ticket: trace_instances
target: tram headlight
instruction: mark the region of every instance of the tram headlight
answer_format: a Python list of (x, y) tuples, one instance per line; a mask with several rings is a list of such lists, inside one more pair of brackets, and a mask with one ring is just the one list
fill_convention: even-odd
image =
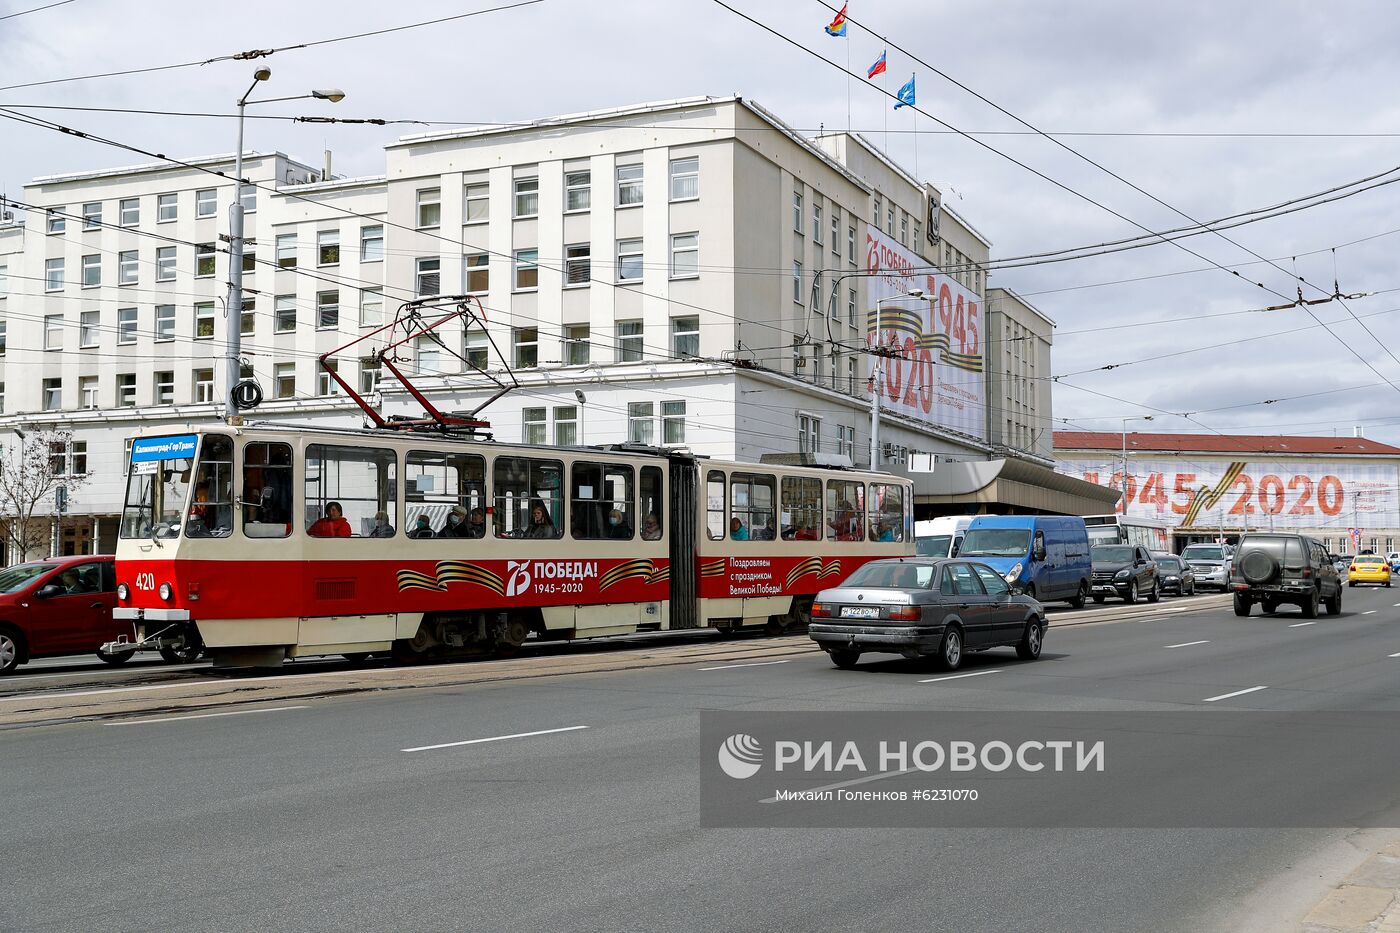
[(117, 587), (117, 595), (119, 600), (126, 601), (129, 597), (129, 586), (125, 583), (120, 583)]
[(171, 601), (173, 597), (173, 589), (167, 581), (160, 584), (158, 592), (160, 597), (163, 601)]

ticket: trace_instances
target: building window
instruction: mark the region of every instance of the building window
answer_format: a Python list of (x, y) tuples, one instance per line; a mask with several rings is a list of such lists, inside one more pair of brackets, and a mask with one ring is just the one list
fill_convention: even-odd
[(277, 266), (284, 269), (292, 269), (297, 267), (297, 246), (295, 234), (283, 234), (276, 237), (275, 246), (275, 254)]
[(663, 401), (661, 405), (663, 436), (663, 445), (685, 444), (686, 401)]
[(515, 328), (514, 331), (515, 369), (535, 368), (538, 364), (538, 328)]
[(847, 259), (849, 264), (854, 265), (856, 258), (856, 233), (854, 227), (847, 227)]
[(590, 361), (590, 325), (573, 325), (565, 327), (565, 361), (567, 365), (587, 365)]
[(102, 222), (102, 205), (100, 201), (93, 203), (86, 203), (82, 204), (83, 230), (91, 230), (100, 229)]
[(245, 184), (240, 191), (240, 199), (241, 205), (245, 213), (252, 213), (257, 211), (257, 190), (255, 186), (251, 184)]
[(419, 189), (416, 196), (416, 226), (420, 229), (435, 229), (441, 226), (441, 188)]
[(119, 222), (122, 227), (138, 226), (140, 220), (139, 199), (135, 198), (120, 199), (119, 206)]
[(317, 293), (317, 329), (333, 329), (339, 327), (339, 307), (338, 290), (332, 290)]
[(135, 344), (137, 340), (138, 308), (122, 308), (117, 311), (118, 323), (117, 345), (126, 345)]
[(422, 375), (437, 375), (444, 372), (442, 361), (440, 344), (435, 340), (433, 335), (423, 335), (416, 338), (415, 345), (418, 373)]
[(573, 446), (579, 442), (578, 433), (578, 406), (556, 406), (554, 410), (555, 428), (555, 438), (554, 443), (558, 446)]
[(856, 290), (853, 288), (848, 290), (847, 315), (849, 327), (857, 327), (857, 313)]
[(241, 336), (254, 336), (256, 327), (255, 299), (249, 298), (244, 298), (240, 315), (240, 326)]
[(671, 239), (671, 278), (692, 278), (698, 276), (698, 233), (687, 233), (673, 235)]
[(483, 294), (489, 291), (489, 254), (484, 253), (468, 254), (465, 258), (464, 277), (467, 294)]
[(670, 200), (675, 201), (691, 200), (699, 198), (698, 183), (698, 156), (670, 161)]
[(5, 298), (8, 293), (8, 270), (7, 265), (0, 265), (0, 299)]
[(174, 371), (159, 371), (154, 374), (154, 403), (160, 405), (170, 405), (174, 403)]
[(489, 343), (487, 335), (484, 331), (469, 331), (464, 334), (464, 356), (469, 367), (475, 370), (484, 372), (488, 368), (489, 360)]
[(539, 182), (537, 177), (515, 178), (514, 185), (514, 217), (523, 218), (538, 216), (538, 200)]
[(643, 274), (642, 255), (643, 240), (638, 238), (617, 240), (617, 275), (618, 281), (637, 281), (641, 279)]
[(824, 218), (822, 204), (818, 201), (814, 201), (813, 210), (813, 241), (819, 248), (822, 244), (822, 237), (824, 229)]
[(622, 207), (637, 206), (643, 204), (643, 166), (639, 163), (624, 165), (619, 165), (616, 170), (617, 186), (617, 206)]
[(133, 250), (119, 252), (118, 285), (134, 285), (138, 283), (139, 269), (138, 251)]
[(45, 378), (42, 383), (43, 410), (49, 411), (60, 410), (62, 406), (62, 399), (61, 378)]
[(382, 291), (374, 289), (367, 289), (361, 291), (360, 304), (360, 327), (379, 326), (383, 325), (383, 296)]
[(820, 272), (817, 272), (814, 276), (812, 289), (810, 309), (815, 314), (820, 315), (824, 313), (821, 295), (821, 285)]
[(203, 404), (212, 403), (214, 396), (214, 370), (210, 368), (192, 370), (192, 398), (195, 404)]
[(288, 295), (274, 297), (274, 332), (279, 333), (293, 332), (296, 328), (297, 320), (296, 314), (295, 297)]
[(117, 407), (136, 407), (136, 375), (132, 373), (119, 373), (117, 377)]
[(7, 335), (7, 321), (0, 318), (0, 358), (4, 357), (6, 353)]
[(803, 267), (801, 262), (794, 261), (793, 265), (792, 280), (792, 295), (793, 301), (799, 304), (803, 303), (802, 283), (803, 273)]
[(384, 234), (384, 228), (381, 224), (361, 227), (361, 242), (360, 259), (362, 263), (383, 261), (385, 253)]
[(887, 222), (886, 231), (887, 235), (892, 236), (894, 235), (894, 226), (895, 208), (891, 202), (887, 210)]
[(635, 402), (628, 404), (628, 438), (630, 442), (650, 445), (654, 443), (654, 402)]
[(618, 359), (622, 362), (630, 362), (641, 361), (643, 354), (643, 321), (639, 320), (618, 321), (617, 327), (618, 341)]
[(854, 427), (846, 426), (838, 426), (838, 453), (854, 460), (855, 431)]
[(296, 393), (295, 382), (295, 363), (275, 363), (274, 368), (274, 391), (276, 399), (287, 399), (294, 398)]
[(532, 249), (528, 250), (516, 250), (514, 257), (515, 266), (514, 283), (514, 290), (519, 291), (535, 290), (538, 286), (538, 279), (537, 250)]
[(840, 224), (840, 211), (833, 204), (832, 211), (832, 215), (830, 219), (830, 243), (832, 254), (839, 259), (840, 253), (840, 244), (839, 240)]
[(173, 281), (176, 276), (176, 250), (174, 246), (157, 248), (157, 260), (156, 281)]
[(100, 311), (82, 311), (80, 316), (79, 348), (85, 348), (97, 347), (99, 343)]
[(339, 385), (332, 377), (332, 373), (338, 373), (338, 360), (328, 359), (319, 365), (317, 373), (317, 395), (325, 397), (339, 394)]
[(799, 452), (804, 453), (817, 453), (820, 449), (821, 418), (803, 414), (798, 416), (798, 430)]
[(79, 378), (79, 386), (80, 408), (90, 410), (99, 408), (98, 387), (98, 376), (83, 376)]
[(48, 234), (61, 234), (65, 232), (66, 228), (66, 218), (62, 212), (67, 208), (62, 208), (50, 208), (47, 217), (47, 225), (46, 229)]
[(45, 291), (61, 291), (64, 287), (65, 280), (64, 259), (59, 258), (45, 260)]
[(823, 346), (819, 343), (814, 343), (812, 347), (812, 369), (810, 374), (813, 382), (819, 384), (823, 376)]
[(63, 332), (64, 324), (62, 314), (58, 315), (45, 315), (44, 320), (44, 349), (49, 350), (61, 350), (63, 346)]
[(155, 310), (155, 342), (164, 342), (173, 341), (175, 337), (176, 310), (174, 305), (156, 305)]
[(177, 194), (158, 194), (157, 203), (157, 221), (161, 223), (176, 221), (178, 216), (177, 205)]
[(367, 394), (378, 391), (382, 371), (380, 362), (373, 358), (361, 358), (360, 363), (360, 392)]
[(591, 244), (585, 243), (565, 246), (566, 264), (566, 286), (588, 285), (591, 280)]
[(587, 171), (566, 173), (565, 178), (565, 212), (589, 211), (591, 207), (591, 172)]
[(470, 184), (465, 187), (465, 223), (469, 224), (485, 222), (489, 219), (489, 189), (487, 183)]
[(434, 296), (440, 294), (440, 258), (419, 258), (416, 262), (416, 293), (418, 297)]
[(901, 212), (900, 221), (900, 231), (899, 238), (901, 245), (907, 247), (909, 218), (907, 214)]
[(699, 357), (699, 316), (687, 316), (683, 317), (671, 318), (671, 329), (672, 357), (680, 359)]
[(325, 230), (317, 232), (318, 266), (333, 266), (339, 264), (340, 256), (339, 230)]
[(215, 275), (216, 268), (215, 245), (207, 242), (206, 244), (196, 244), (196, 277), (211, 277)]
[(800, 191), (793, 191), (793, 228), (796, 233), (800, 235), (804, 234), (804, 225), (803, 196)]
[(214, 217), (217, 212), (216, 191), (212, 189), (204, 189), (196, 191), (196, 217)]
[(522, 441), (527, 444), (545, 445), (547, 428), (546, 411), (545, 407), (527, 407), (522, 409)]
[(101, 255), (87, 255), (82, 257), (81, 279), (83, 289), (101, 286)]

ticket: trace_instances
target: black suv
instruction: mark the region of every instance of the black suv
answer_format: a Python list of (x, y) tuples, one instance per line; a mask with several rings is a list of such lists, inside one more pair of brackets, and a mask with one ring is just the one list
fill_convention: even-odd
[(1325, 605), (1329, 615), (1338, 615), (1341, 611), (1343, 586), (1340, 577), (1322, 544), (1315, 539), (1299, 534), (1267, 533), (1252, 533), (1242, 536), (1234, 556), (1229, 585), (1234, 594), (1234, 611), (1237, 616), (1247, 616), (1257, 601), (1265, 613), (1274, 613), (1279, 605), (1286, 603), (1300, 606), (1304, 618), (1316, 618), (1320, 604)]
[(1160, 598), (1160, 585), (1156, 565), (1145, 548), (1126, 544), (1103, 544), (1090, 548), (1092, 567), (1091, 595), (1095, 603), (1102, 603), (1108, 596), (1117, 596), (1132, 605), (1142, 595), (1155, 604)]

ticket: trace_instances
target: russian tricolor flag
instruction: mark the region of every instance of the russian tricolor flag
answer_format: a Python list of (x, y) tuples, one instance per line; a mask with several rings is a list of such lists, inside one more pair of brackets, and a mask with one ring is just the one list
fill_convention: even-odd
[(887, 49), (880, 56), (869, 68), (867, 77), (872, 78), (886, 71), (887, 57)]

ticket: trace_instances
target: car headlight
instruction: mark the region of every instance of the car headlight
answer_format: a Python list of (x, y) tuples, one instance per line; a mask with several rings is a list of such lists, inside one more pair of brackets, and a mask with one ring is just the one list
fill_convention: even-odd
[(1129, 578), (1130, 574), (1130, 570), (1125, 568), (1126, 569), (1121, 570), (1116, 574), (1115, 579), (1121, 580), (1125, 580)]
[(124, 582), (117, 585), (117, 595), (120, 600), (125, 601), (129, 598), (129, 587)]
[(1170, 575), (1165, 578), (1168, 582), (1172, 582), (1177, 581), (1178, 577), (1175, 575)]
[(1015, 582), (1019, 577), (1022, 571), (1023, 567), (1022, 563), (1018, 562), (1009, 570), (1004, 575), (1004, 579), (1009, 583)]
[(161, 599), (168, 602), (173, 598), (173, 589), (167, 581), (160, 584), (158, 592)]

